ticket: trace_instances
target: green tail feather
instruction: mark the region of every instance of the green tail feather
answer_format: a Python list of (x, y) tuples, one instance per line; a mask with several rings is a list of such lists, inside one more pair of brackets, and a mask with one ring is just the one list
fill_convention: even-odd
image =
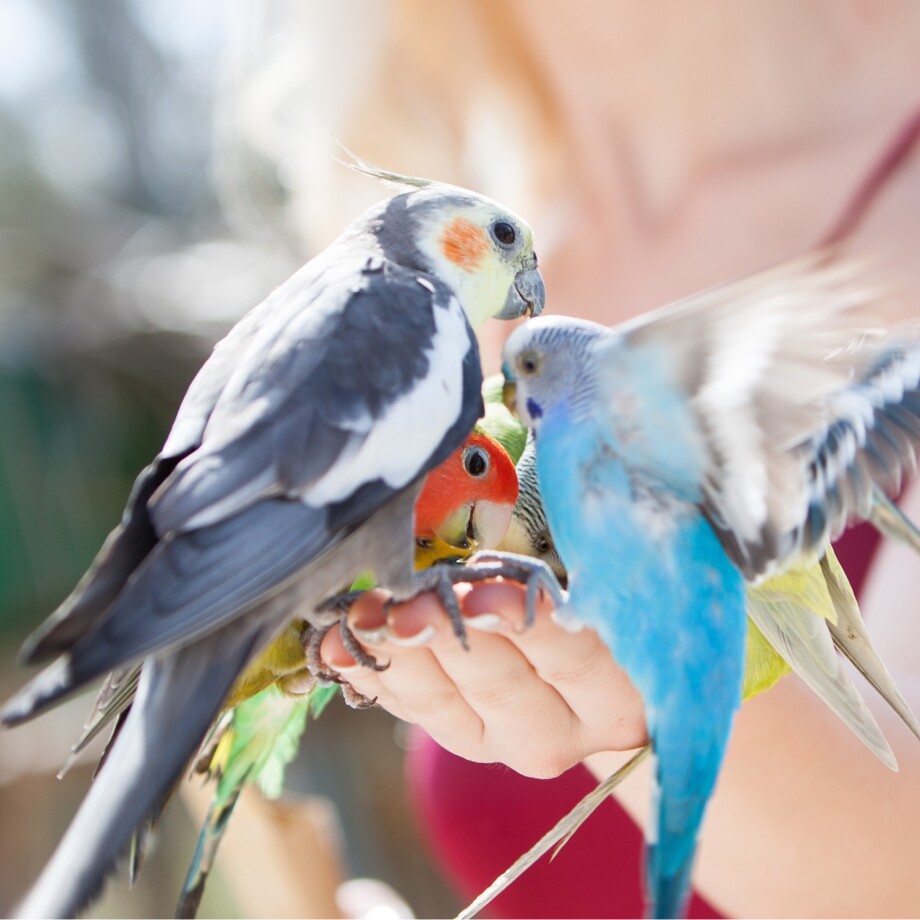
[(339, 689), (336, 685), (316, 687), (304, 697), (289, 697), (274, 685), (239, 704), (232, 714), (231, 721), (217, 747), (212, 762), (212, 774), (218, 777), (215, 793), (178, 901), (176, 917), (194, 917), (198, 909), (208, 875), (213, 865), (218, 847), (243, 787), (250, 782), (256, 783), (267, 798), (276, 798), (281, 794), (285, 769), (294, 759), (309, 716), (318, 717)]

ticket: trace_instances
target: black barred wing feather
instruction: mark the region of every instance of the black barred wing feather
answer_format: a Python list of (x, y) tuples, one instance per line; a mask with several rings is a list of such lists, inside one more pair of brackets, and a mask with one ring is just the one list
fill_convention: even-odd
[(618, 328), (608, 349), (640, 349), (665, 355), (672, 379), (687, 397), (699, 465), (703, 508), (731, 556), (750, 580), (782, 570), (796, 556), (818, 551), (844, 529), (848, 521), (869, 515), (873, 484), (896, 491), (903, 473), (914, 469), (920, 424), (918, 392), (920, 341), (916, 328), (883, 332), (873, 324), (888, 305), (889, 292), (869, 280), (864, 269), (852, 263), (837, 263), (822, 252), (758, 275), (718, 287)]

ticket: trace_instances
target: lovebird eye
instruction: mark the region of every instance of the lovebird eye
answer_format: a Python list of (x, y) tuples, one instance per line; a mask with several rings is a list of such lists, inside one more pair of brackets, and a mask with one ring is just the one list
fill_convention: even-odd
[(480, 478), (488, 471), (490, 464), (488, 454), (481, 448), (475, 446), (467, 448), (463, 455), (463, 461), (464, 467), (468, 474), (475, 478)]

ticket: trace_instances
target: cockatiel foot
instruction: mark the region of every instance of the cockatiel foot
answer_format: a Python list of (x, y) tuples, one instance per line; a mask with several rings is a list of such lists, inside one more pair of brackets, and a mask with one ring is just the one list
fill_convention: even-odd
[(308, 669), (316, 676), (319, 681), (327, 683), (340, 683), (341, 679), (339, 674), (327, 668), (322, 658), (320, 649), (322, 641), (328, 633), (338, 623), (333, 623), (323, 627), (307, 625), (302, 635), (303, 645)]
[(364, 593), (364, 590), (353, 590), (329, 598), (316, 608), (317, 612), (334, 611), (338, 613), (338, 618), (332, 623), (326, 626), (307, 626), (303, 637), (308, 669), (321, 680), (341, 682), (339, 675), (326, 668), (319, 651), (321, 642), (325, 636), (334, 626), (338, 624), (344, 646), (357, 664), (378, 671), (385, 670), (389, 665), (380, 665), (375, 658), (362, 647), (346, 624), (345, 617), (353, 604)]
[(365, 650), (346, 623), (343, 618), (339, 625), (341, 637), (345, 648), (358, 665), (380, 672), (386, 670), (390, 663), (380, 664), (375, 657)]
[(500, 577), (514, 580), (525, 586), (525, 627), (531, 627), (535, 621), (536, 605), (542, 591), (547, 593), (558, 611), (568, 604), (568, 593), (562, 587), (549, 565), (542, 560), (512, 553), (494, 551), (480, 551), (471, 557), (465, 568), (478, 572), (476, 580)]
[(540, 560), (511, 553), (484, 551), (473, 555), (466, 564), (459, 566), (436, 566), (418, 573), (414, 577), (414, 591), (408, 598), (393, 598), (386, 604), (401, 603), (426, 591), (433, 591), (438, 597), (447, 614), (455, 634), (464, 648), (468, 648), (465, 625), (460, 606), (453, 589), (456, 584), (477, 582), (499, 577), (507, 578), (519, 582), (526, 587), (525, 606), (525, 626), (533, 625), (539, 592), (546, 591), (557, 607), (564, 605), (568, 598), (549, 566)]
[(334, 613), (344, 617), (349, 611), (351, 607), (360, 596), (366, 592), (362, 589), (346, 591), (329, 597), (316, 606), (315, 612), (320, 614), (325, 613)]
[(325, 627), (307, 626), (304, 631), (303, 638), (307, 667), (319, 682), (334, 683), (340, 685), (344, 701), (352, 708), (363, 709), (372, 707), (376, 702), (376, 698), (370, 698), (360, 693), (339, 673), (327, 667), (321, 656), (321, 643), (330, 630), (338, 625), (346, 648), (358, 664), (378, 670), (385, 670), (388, 665), (379, 665), (374, 657), (363, 649), (345, 624), (344, 618)]

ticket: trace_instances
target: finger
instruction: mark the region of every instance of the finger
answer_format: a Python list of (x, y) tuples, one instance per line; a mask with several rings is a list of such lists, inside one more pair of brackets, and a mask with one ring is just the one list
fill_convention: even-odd
[[(345, 645), (340, 628), (336, 626), (328, 631), (321, 642), (320, 651), (321, 657), (326, 666), (335, 671), (359, 693), (386, 709), (398, 718), (407, 719), (397, 703), (379, 680), (379, 672), (356, 662), (354, 658)], [(381, 611), (386, 595), (378, 591), (368, 592), (356, 601), (352, 609), (357, 606), (363, 615), (363, 623), (370, 629), (375, 626), (379, 629), (385, 627), (385, 621)], [(375, 653), (366, 642), (366, 649), (376, 657)], [(380, 655), (379, 662), (385, 664), (387, 659)]]
[(527, 659), (538, 676), (555, 689), (592, 736), (616, 749), (629, 749), (640, 746), (647, 740), (642, 699), (623, 670), (618, 667), (610, 652), (594, 629), (586, 628), (574, 633), (559, 626), (551, 617), (552, 605), (547, 601), (539, 601), (533, 626), (525, 629), (525, 591), (519, 584), (507, 581), (490, 581), (475, 585), (464, 597), (462, 603), (464, 615), (479, 618), (498, 613), (509, 626), (507, 636)]
[[(404, 605), (393, 605), (388, 618), (389, 632), (394, 637), (423, 627), (431, 634), (426, 645), (436, 662), (472, 711), (478, 716), (482, 726), (481, 752), (476, 759), (499, 760), (532, 775), (555, 775), (579, 759), (582, 752), (577, 721), (568, 706), (556, 691), (537, 675), (525, 656), (509, 639), (507, 621), (496, 611), (484, 611), (481, 616), (474, 611), (464, 618), (468, 629), (469, 652), (458, 643), (436, 598), (416, 598)], [(406, 700), (407, 682), (417, 677), (392, 668), (382, 679), (410, 712), (418, 706)], [(441, 741), (437, 716), (429, 711), (424, 726)], [(422, 682), (413, 692), (424, 698), (427, 686)], [(464, 586), (457, 591), (462, 603), (470, 587)], [(564, 750), (565, 764), (561, 767), (556, 754)]]
[(439, 631), (458, 645), (439, 603), (433, 595), (422, 595), (401, 606), (402, 616), (388, 624), (385, 606), (386, 594), (374, 592), (363, 596), (352, 606), (347, 618), (348, 626), (366, 649), (382, 661), (390, 661), (387, 671), (377, 672), (358, 666), (352, 670), (333, 639), (329, 639), (330, 664), (345, 663), (347, 680), (363, 693), (373, 692), (381, 705), (400, 717), (419, 724), (447, 748), (475, 760), (479, 752), (483, 730), (482, 722), (462, 697), (453, 681), (449, 679), (427, 645)]

